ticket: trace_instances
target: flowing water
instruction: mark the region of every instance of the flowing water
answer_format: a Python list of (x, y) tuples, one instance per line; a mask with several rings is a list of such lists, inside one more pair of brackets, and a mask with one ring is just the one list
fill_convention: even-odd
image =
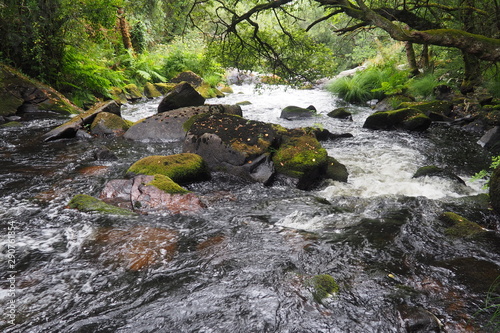
[[(98, 196), (107, 180), (123, 177), (126, 170), (134, 161), (149, 155), (165, 155), (182, 152), (180, 143), (139, 143), (118, 139), (79, 141), (42, 142), (40, 136), (66, 119), (52, 118), (25, 120), (22, 127), (0, 128), (0, 191), (1, 255), (0, 327), (5, 332), (329, 332), (396, 332), (417, 331), (418, 325), (426, 322), (447, 332), (492, 332), (486, 325), (492, 312), (477, 312), (484, 307), (489, 288), (500, 273), (498, 220), (485, 204), (483, 182), (469, 182), (471, 176), (488, 165), (488, 157), (476, 143), (477, 137), (438, 123), (424, 133), (372, 131), (361, 128), (370, 108), (350, 107), (354, 121), (331, 119), (326, 114), (343, 103), (322, 90), (299, 90), (279, 88), (256, 90), (251, 86), (234, 86), (235, 94), (206, 102), (230, 104), (247, 100), (252, 103), (242, 107), (246, 118), (276, 123), (288, 127), (319, 126), (333, 133), (352, 133), (351, 137), (322, 142), (329, 154), (347, 166), (350, 175), (348, 183), (330, 182), (313, 191), (307, 192), (283, 186), (265, 187), (222, 174), (213, 174), (213, 180), (188, 186), (206, 200), (209, 208), (198, 214), (153, 214), (136, 217), (108, 216), (81, 212), (65, 207), (72, 196), (80, 193)], [(444, 212), (455, 212), (490, 229), (479, 236), (464, 239), (450, 236), (439, 216)], [(340, 286), (338, 293), (319, 302), (313, 296), (311, 278), (318, 274), (330, 274)], [(287, 105), (316, 106), (319, 116), (307, 120), (287, 121), (279, 118), (280, 110)], [(466, 186), (449, 179), (432, 177), (412, 178), (418, 167), (434, 165), (450, 170), (466, 181)], [(123, 107), (124, 118), (135, 120), (154, 113), (160, 100)], [(95, 161), (93, 152), (104, 144), (118, 156), (118, 161)], [(10, 323), (12, 313), (15, 317), (15, 326)]]

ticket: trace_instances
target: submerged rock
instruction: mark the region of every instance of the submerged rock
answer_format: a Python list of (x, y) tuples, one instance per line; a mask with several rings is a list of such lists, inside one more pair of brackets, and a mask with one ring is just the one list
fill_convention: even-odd
[(403, 305), (404, 306), (400, 306), (399, 311), (402, 318), (407, 332), (412, 333), (430, 333), (434, 332), (437, 333), (441, 332), (443, 325), (437, 317), (430, 312), (420, 307), (411, 307)]
[(489, 193), (491, 204), (494, 210), (498, 213), (500, 213), (500, 167), (497, 167), (493, 172), (490, 179), (489, 184)]
[(432, 122), (431, 119), (418, 109), (408, 108), (401, 109), (390, 111), (384, 111), (376, 112), (369, 116), (364, 123), (363, 128), (378, 130), (387, 130), (402, 129), (412, 131), (424, 131), (429, 128)]
[(154, 115), (136, 123), (124, 134), (124, 138), (136, 141), (158, 142), (167, 141), (179, 141), (184, 139), (188, 128), (191, 122), (190, 119), (195, 116), (206, 113), (210, 114), (221, 113), (233, 114), (241, 116), (242, 112), (241, 107), (234, 105), (227, 105), (216, 104), (212, 105), (206, 105), (189, 107), (185, 107)]
[(163, 228), (156, 228), (144, 226), (138, 226), (128, 229), (102, 228), (98, 230), (93, 240), (87, 245), (88, 251), (97, 256), (99, 261), (104, 264), (113, 266), (115, 268), (123, 267), (132, 271), (137, 271), (172, 260), (176, 252), (179, 236), (177, 231)]
[(330, 297), (339, 291), (339, 287), (337, 283), (334, 278), (330, 275), (326, 274), (319, 274), (321, 275), (316, 275), (311, 278), (309, 282), (313, 289), (313, 296), (314, 300), (320, 303), (326, 298)]

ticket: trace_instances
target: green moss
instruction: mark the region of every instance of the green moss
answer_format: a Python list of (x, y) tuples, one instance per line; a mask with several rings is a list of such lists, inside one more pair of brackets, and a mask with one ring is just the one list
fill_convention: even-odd
[(147, 98), (153, 98), (162, 96), (161, 92), (155, 87), (155, 85), (149, 82), (147, 82), (144, 87), (144, 93)]
[(339, 292), (339, 287), (337, 283), (334, 278), (330, 275), (326, 274), (320, 274), (322, 275), (317, 275), (311, 278), (310, 283), (313, 288), (313, 297), (317, 302), (321, 303), (323, 299), (330, 297), (333, 294)]
[(327, 152), (315, 138), (306, 134), (295, 136), (285, 136), (281, 145), (273, 156), (273, 162), (278, 172), (295, 178), (300, 178), (308, 171), (317, 169), (319, 167), (326, 166), (328, 157)]
[(485, 231), (486, 230), (476, 223), (472, 222), (465, 218), (455, 213), (451, 212), (444, 212), (439, 218), (449, 226), (445, 232), (449, 236), (462, 238), (474, 236)]
[(128, 172), (136, 174), (155, 175), (159, 174), (169, 177), (176, 183), (183, 184), (207, 179), (210, 177), (208, 168), (202, 157), (196, 154), (186, 153), (166, 156), (150, 156), (142, 159), (134, 163), (128, 170)]
[(0, 127), (4, 128), (11, 127), (21, 127), (23, 126), (22, 123), (15, 121), (10, 121), (12, 122), (8, 122), (0, 125)]
[(136, 214), (128, 210), (111, 205), (107, 204), (100, 200), (91, 196), (82, 194), (79, 194), (74, 196), (68, 204), (69, 208), (77, 209), (84, 212), (95, 212), (104, 214), (121, 215), (134, 215)]
[(191, 117), (185, 122), (183, 123), (183, 127), (184, 131), (189, 132), (190, 129), (194, 122), (195, 122), (203, 116), (207, 114), (202, 113), (204, 114), (198, 114)]
[(170, 194), (184, 194), (189, 193), (191, 192), (187, 190), (182, 187), (176, 183), (170, 178), (166, 176), (162, 175), (155, 175), (153, 180), (145, 185), (152, 186), (154, 186), (163, 191)]
[(90, 128), (93, 129), (98, 125), (101, 124), (105, 127), (111, 130), (127, 130), (130, 126), (130, 121), (127, 122), (122, 118), (117, 115), (107, 112), (102, 112), (97, 115)]
[(177, 84), (175, 83), (155, 83), (154, 85), (164, 96), (175, 88)]
[(127, 99), (139, 99), (143, 97), (143, 96), (141, 92), (138, 87), (134, 84), (129, 84), (125, 86), (124, 85), (123, 90), (124, 92), (127, 97)]
[(347, 182), (348, 178), (348, 172), (346, 166), (339, 162), (334, 158), (329, 156), (327, 157), (328, 165), (326, 173), (326, 178), (334, 180), (334, 181)]

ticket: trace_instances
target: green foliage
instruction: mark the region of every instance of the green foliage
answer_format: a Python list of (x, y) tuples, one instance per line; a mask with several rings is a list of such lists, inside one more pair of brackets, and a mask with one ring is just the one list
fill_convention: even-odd
[(484, 169), (476, 173), (471, 179), (472, 181), (476, 181), (480, 179), (486, 179), (488, 180), (484, 187), (486, 190), (489, 186), (489, 180), (494, 169), (495, 170), (499, 165), (500, 167), (500, 155), (498, 156), (494, 156), (492, 157), (492, 161), (488, 169)]
[(434, 94), (434, 90), (440, 83), (438, 77), (432, 73), (428, 73), (424, 75), (413, 78), (406, 82), (407, 91), (409, 94), (419, 100), (423, 100), (431, 98)]
[(488, 291), (486, 299), (484, 305), (482, 309), (475, 314), (477, 315), (486, 312), (491, 314), (489, 321), (487, 322), (485, 326), (490, 329), (494, 332), (498, 332), (500, 329), (500, 276), (498, 276), (490, 287)]

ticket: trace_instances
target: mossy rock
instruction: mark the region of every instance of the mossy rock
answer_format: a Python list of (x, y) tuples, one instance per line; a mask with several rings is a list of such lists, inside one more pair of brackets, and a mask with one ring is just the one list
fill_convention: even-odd
[(213, 98), (224, 97), (224, 95), (221, 91), (216, 88), (212, 87), (207, 83), (204, 82), (199, 86), (194, 89), (204, 98), (207, 99)]
[(210, 179), (210, 173), (206, 164), (202, 157), (196, 154), (188, 153), (179, 154), (164, 156), (155, 155), (144, 158), (136, 162), (128, 169), (128, 173), (148, 175), (163, 175), (168, 177), (178, 184), (185, 184)]
[(174, 89), (177, 85), (176, 83), (155, 83), (154, 85), (157, 90), (163, 95), (165, 95)]
[(118, 103), (120, 104), (124, 104), (128, 103), (127, 97), (123, 89), (116, 87), (112, 87), (109, 91), (110, 94), (113, 99), (114, 100)]
[(280, 118), (291, 120), (310, 118), (315, 116), (317, 115), (317, 111), (315, 109), (311, 108), (303, 108), (296, 106), (287, 106), (281, 111)]
[(318, 174), (327, 169), (328, 157), (327, 152), (315, 137), (306, 133), (302, 130), (289, 130), (287, 134), (283, 135), (281, 145), (273, 156), (273, 161), (275, 165), (277, 172), (291, 177), (300, 179), (308, 176), (312, 174)]
[(74, 196), (68, 204), (68, 208), (76, 209), (85, 212), (95, 212), (104, 214), (119, 215), (135, 215), (135, 213), (131, 211), (111, 205), (107, 204), (100, 200), (91, 196), (82, 194), (79, 194)]
[(11, 67), (0, 63), (0, 99), (3, 103), (0, 103), (0, 116), (5, 115), (10, 115), (15, 114), (18, 108), (24, 103), (35, 105), (40, 110), (44, 110), (51, 111), (63, 114), (78, 114), (84, 111), (73, 104), (63, 95), (51, 87), (44, 84), (34, 79), (27, 77)]
[(338, 108), (328, 113), (327, 115), (332, 118), (341, 119), (351, 119), (352, 121), (352, 113), (350, 112), (345, 108)]
[(326, 274), (321, 274), (312, 277), (309, 282), (313, 289), (313, 296), (314, 300), (320, 303), (326, 298), (330, 297), (339, 291), (339, 287), (337, 283), (334, 278), (330, 275)]
[(222, 93), (226, 94), (230, 94), (234, 93), (233, 89), (228, 85), (224, 84), (222, 84), (217, 87)]
[(431, 125), (432, 121), (429, 117), (419, 110), (411, 108), (405, 108), (396, 110), (376, 112), (368, 117), (362, 127), (377, 130), (383, 130), (404, 129), (410, 131), (425, 131)]
[(1, 128), (16, 127), (22, 127), (23, 125), (22, 123), (15, 121), (11, 121), (0, 125)]
[(154, 179), (150, 182), (145, 185), (152, 186), (154, 186), (159, 189), (167, 193), (172, 194), (186, 194), (191, 192), (182, 187), (175, 182), (170, 178), (168, 176), (162, 175), (156, 174), (158, 175), (154, 175)]
[(458, 183), (465, 185), (465, 181), (450, 171), (445, 169), (443, 169), (433, 165), (429, 166), (424, 166), (419, 168), (415, 173), (412, 178), (417, 178), (429, 176), (430, 177), (437, 177), (449, 179), (457, 182)]
[(90, 126), (90, 133), (101, 136), (119, 136), (124, 134), (126, 130), (130, 129), (131, 122), (124, 119), (114, 114), (107, 112), (102, 112), (96, 115), (94, 120)]
[(142, 93), (138, 87), (134, 84), (129, 84), (125, 86), (124, 85), (123, 90), (128, 100), (136, 100), (140, 99), (144, 97)]
[(154, 98), (162, 96), (162, 93), (157, 89), (155, 85), (149, 82), (147, 82), (144, 87), (144, 95), (148, 98)]
[(442, 101), (438, 101), (420, 102), (404, 102), (400, 104), (397, 108), (398, 109), (410, 108), (419, 110), (432, 119), (437, 121), (444, 120), (449, 116), (451, 112), (453, 107), (453, 103), (449, 101)]
[(189, 83), (192, 87), (196, 88), (202, 85), (203, 83), (203, 79), (197, 74), (191, 71), (185, 71), (180, 73), (169, 81), (169, 82), (179, 84), (177, 83), (185, 82)]
[(461, 238), (472, 237), (478, 234), (485, 232), (485, 229), (478, 224), (467, 219), (455, 213), (451, 212), (445, 212), (440, 216), (440, 220), (446, 223), (448, 227), (445, 232), (447, 235)]
[(328, 156), (327, 158), (328, 166), (326, 172), (325, 178), (341, 182), (347, 182), (349, 174), (347, 170), (346, 166), (336, 160), (335, 158)]

